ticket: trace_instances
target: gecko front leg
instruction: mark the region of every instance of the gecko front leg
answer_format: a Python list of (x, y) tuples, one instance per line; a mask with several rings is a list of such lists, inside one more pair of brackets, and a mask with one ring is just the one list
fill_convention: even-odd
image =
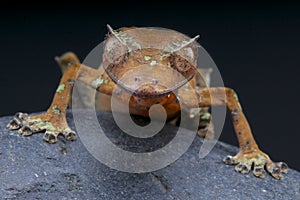
[[(71, 130), (68, 125), (66, 119), (66, 112), (70, 98), (72, 89), (74, 84), (77, 79), (83, 79), (84, 83), (98, 76), (98, 71), (96, 70), (80, 64), (76, 56), (74, 57), (75, 54), (71, 53), (67, 53), (62, 56), (55, 59), (68, 66), (65, 71), (62, 77), (59, 85), (56, 91), (52, 102), (48, 110), (45, 112), (37, 115), (29, 116), (25, 113), (17, 113), (7, 126), (8, 129), (14, 130), (18, 130), (19, 133), (25, 136), (29, 136), (33, 134), (38, 132), (45, 131), (43, 139), (50, 143), (56, 143), (58, 135), (62, 134), (66, 139), (71, 141), (76, 140), (76, 135), (75, 131)], [(88, 76), (92, 75), (91, 79), (84, 76)]]
[(28, 136), (38, 132), (45, 131), (43, 139), (50, 143), (54, 143), (57, 141), (57, 137), (60, 133), (68, 140), (75, 140), (76, 136), (75, 131), (71, 130), (68, 125), (66, 119), (66, 111), (68, 103), (70, 99), (70, 94), (74, 83), (77, 78), (80, 67), (80, 63), (73, 61), (71, 56), (67, 54), (60, 59), (69, 62), (70, 67), (66, 70), (55, 93), (52, 103), (46, 113), (42, 113), (37, 115), (29, 116), (25, 113), (17, 113), (7, 126), (7, 128), (13, 130), (18, 130), (21, 135)]
[[(237, 96), (234, 90), (227, 88), (219, 87), (221, 88), (212, 88), (198, 89), (196, 92), (199, 97), (200, 101), (198, 106), (203, 107), (216, 106), (225, 104), (230, 113), (232, 118), (232, 121), (239, 144), (240, 148), (239, 153), (234, 156), (227, 156), (224, 160), (225, 163), (231, 165), (236, 165), (235, 170), (241, 173), (249, 173), (252, 169), (254, 175), (261, 178), (264, 178), (267, 170), (274, 178), (279, 179), (283, 178), (283, 174), (287, 173), (288, 167), (284, 162), (275, 163), (270, 159), (268, 155), (261, 151), (255, 141), (253, 136), (248, 122), (243, 112)], [(190, 92), (181, 91), (180, 98), (185, 102), (189, 103), (189, 95), (193, 94)], [(190, 103), (195, 105), (188, 105), (190, 106), (197, 106), (195, 101)]]

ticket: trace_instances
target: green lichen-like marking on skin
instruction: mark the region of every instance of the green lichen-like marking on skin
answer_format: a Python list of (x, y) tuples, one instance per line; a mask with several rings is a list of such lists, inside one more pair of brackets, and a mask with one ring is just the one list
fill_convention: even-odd
[(42, 130), (46, 130), (55, 131), (57, 130), (57, 128), (53, 126), (54, 125), (50, 122), (43, 121), (41, 118), (37, 118), (35, 119), (29, 119), (28, 122), (33, 123), (34, 123), (34, 125), (38, 127)]
[(106, 78), (103, 82), (103, 84), (107, 85), (109, 82), (108, 78), (107, 80)]
[(91, 82), (93, 83), (91, 83), (94, 88), (98, 88), (103, 84), (107, 85), (109, 82), (109, 80), (107, 78), (105, 79), (102, 78), (102, 76), (98, 78), (93, 81)]
[(201, 113), (200, 119), (203, 120), (210, 120), (211, 116), (210, 113), (203, 113), (202, 115)]
[(150, 66), (153, 66), (157, 64), (157, 61), (154, 60), (150, 62)]
[(263, 156), (258, 154), (255, 158), (252, 158), (248, 159), (244, 156), (242, 157), (241, 162), (243, 164), (247, 164), (245, 165), (251, 166), (254, 162), (256, 166), (257, 165), (264, 165), (266, 162), (266, 158)]
[(93, 81), (91, 82), (93, 83), (91, 83), (94, 88), (98, 88), (99, 87), (103, 84), (104, 80), (100, 77), (98, 78)]
[(52, 112), (58, 115), (62, 112), (61, 111), (56, 105), (52, 107)]
[(60, 84), (57, 89), (56, 92), (61, 93), (63, 90), (64, 92), (65, 87), (65, 84)]
[(144, 56), (144, 60), (148, 61), (152, 58), (150, 56)]

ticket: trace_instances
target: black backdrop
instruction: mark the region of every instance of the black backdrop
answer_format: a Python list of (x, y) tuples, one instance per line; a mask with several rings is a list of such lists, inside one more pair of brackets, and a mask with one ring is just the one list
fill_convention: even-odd
[[(0, 53), (1, 57), (0, 86), (1, 91), (0, 110), (0, 116), (10, 115), (18, 111), (33, 112), (45, 110), (50, 103), (60, 77), (60, 71), (53, 59), (57, 55), (69, 50), (75, 51), (82, 60), (89, 52), (93, 48), (102, 41), (107, 31), (106, 24), (110, 24), (117, 28), (125, 26), (149, 26), (170, 28), (191, 36), (201, 35), (200, 43), (210, 54), (218, 66), (226, 85), (235, 89), (238, 93), (245, 112), (253, 129), (254, 135), (262, 149), (271, 155), (274, 160), (284, 160), (293, 168), (300, 170), (299, 147), (300, 134), (298, 125), (300, 109), (298, 103), (300, 99), (299, 93), (300, 51), (300, 13), (298, 4), (215, 4), (198, 4), (183, 2), (170, 2), (165, 4), (153, 1), (143, 4), (139, 1), (134, 4), (113, 2), (100, 5), (79, 6), (81, 5), (56, 3), (36, 6), (32, 4), (13, 6), (2, 6), (0, 14), (1, 29), (0, 34)], [(225, 124), (221, 139), (226, 142), (237, 145), (229, 117)]]

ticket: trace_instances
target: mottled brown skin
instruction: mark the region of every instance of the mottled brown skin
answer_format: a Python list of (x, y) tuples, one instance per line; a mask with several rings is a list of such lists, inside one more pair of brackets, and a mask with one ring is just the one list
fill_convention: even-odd
[[(51, 105), (47, 112), (39, 115), (31, 116), (18, 112), (8, 125), (8, 129), (19, 129), (20, 134), (27, 135), (45, 130), (44, 140), (50, 143), (56, 142), (58, 134), (63, 134), (67, 140), (76, 140), (76, 133), (70, 129), (66, 121), (66, 111), (70, 98), (72, 87), (75, 81), (80, 81), (92, 87), (101, 93), (106, 95), (111, 96), (113, 91), (117, 91), (118, 100), (125, 103), (127, 98), (130, 98), (130, 113), (141, 116), (148, 117), (149, 108), (153, 105), (159, 103), (165, 108), (169, 119), (177, 117), (181, 109), (185, 109), (185, 105), (188, 107), (198, 107), (205, 108), (213, 106), (225, 105), (231, 114), (233, 124), (240, 147), (239, 153), (235, 156), (229, 156), (224, 159), (225, 164), (236, 165), (236, 171), (243, 173), (248, 173), (253, 170), (254, 175), (261, 178), (265, 177), (266, 172), (265, 169), (276, 179), (281, 179), (283, 174), (287, 172), (287, 166), (284, 162), (275, 163), (264, 153), (259, 148), (254, 139), (249, 125), (237, 97), (235, 91), (229, 88), (196, 88), (196, 76), (197, 52), (194, 42), (189, 46), (193, 51), (194, 57), (189, 58), (184, 55), (184, 51), (174, 52), (162, 58), (162, 50), (149, 48), (134, 50), (124, 56), (122, 52), (126, 50), (122, 44), (118, 43), (113, 34), (109, 34), (106, 40), (106, 45), (103, 57), (103, 66), (98, 69), (93, 69), (80, 63), (75, 54), (71, 53), (67, 53), (55, 59), (63, 69), (64, 73)], [(128, 71), (132, 69), (136, 71), (140, 70), (140, 67), (147, 67), (154, 58), (156, 62), (155, 72), (158, 78), (161, 76), (172, 85), (168, 88), (155, 81), (145, 84), (137, 89), (132, 88), (130, 82), (120, 82), (116, 86), (116, 82)], [(129, 32), (128, 35), (134, 37), (137, 42), (144, 45), (155, 43), (157, 45), (166, 46), (174, 38), (184, 40), (186, 36), (174, 31), (166, 30), (148, 31), (148, 29), (143, 29), (133, 32)], [(187, 79), (195, 91), (200, 101), (196, 102), (191, 101), (192, 90), (186, 88)], [(177, 90), (184, 107), (181, 108), (176, 97), (171, 90)], [(186, 80), (181, 79), (172, 73), (168, 74), (171, 68), (179, 72)], [(106, 80), (105, 84), (97, 85), (93, 84), (100, 76), (102, 80)], [(131, 29), (122, 28), (118, 33)], [(152, 60), (144, 59), (145, 56), (150, 56)], [(121, 52), (120, 56), (114, 57), (118, 52)]]

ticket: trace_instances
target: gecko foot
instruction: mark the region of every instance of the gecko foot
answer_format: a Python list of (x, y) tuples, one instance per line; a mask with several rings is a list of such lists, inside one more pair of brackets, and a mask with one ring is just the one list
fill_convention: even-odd
[(253, 170), (253, 174), (257, 177), (262, 178), (264, 178), (266, 174), (266, 171), (272, 175), (275, 179), (281, 179), (283, 178), (283, 174), (286, 174), (288, 170), (288, 167), (286, 163), (282, 162), (275, 163), (270, 159), (268, 155), (259, 150), (255, 150), (255, 151), (247, 153), (240, 152), (235, 156), (228, 156), (223, 160), (225, 164), (232, 165), (236, 165), (235, 169), (236, 171), (244, 174), (248, 173), (252, 170)]
[(15, 115), (13, 119), (8, 123), (7, 128), (11, 130), (18, 130), (19, 133), (24, 136), (29, 136), (33, 134), (34, 133), (45, 131), (43, 139), (47, 142), (51, 143), (55, 143), (57, 140), (58, 135), (62, 134), (67, 140), (72, 141), (76, 140), (76, 135), (75, 131), (71, 130), (67, 124), (67, 123), (64, 116), (62, 115), (56, 115), (48, 112), (32, 116), (28, 116), (28, 114), (19, 112)]

